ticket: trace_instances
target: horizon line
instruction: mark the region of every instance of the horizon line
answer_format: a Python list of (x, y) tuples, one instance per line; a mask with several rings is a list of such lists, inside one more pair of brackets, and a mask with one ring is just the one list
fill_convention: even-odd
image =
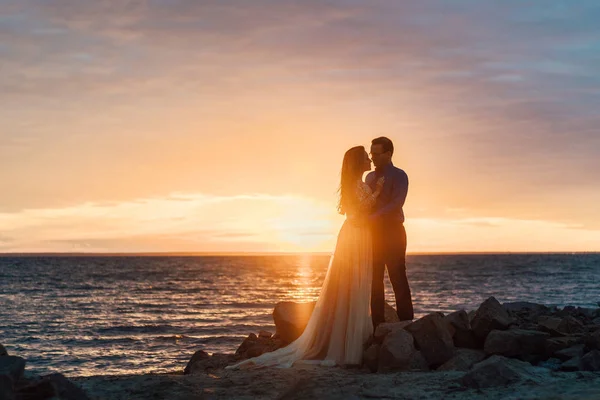
[[(170, 252), (166, 251), (164, 252), (0, 252), (0, 257), (87, 257), (131, 257), (174, 256), (188, 257), (229, 256), (275, 256), (298, 255), (316, 255), (320, 256), (333, 255), (333, 252), (315, 251), (296, 252), (288, 251), (276, 252), (247, 251), (213, 252), (209, 251), (201, 252), (186, 251), (182, 252)], [(406, 252), (407, 256), (414, 255), (497, 255), (520, 254), (600, 254), (600, 251), (457, 251), (453, 252), (449, 251), (416, 251), (414, 252)]]

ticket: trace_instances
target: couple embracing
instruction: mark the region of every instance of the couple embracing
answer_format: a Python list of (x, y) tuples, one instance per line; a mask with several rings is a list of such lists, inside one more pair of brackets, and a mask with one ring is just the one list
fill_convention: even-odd
[[(353, 147), (345, 153), (342, 166), (338, 210), (347, 217), (339, 233), (336, 246), (317, 302), (303, 334), (288, 346), (239, 363), (227, 368), (280, 367), (290, 367), (295, 363), (348, 366), (361, 364), (364, 344), (377, 326), (384, 321), (384, 273), (386, 266), (396, 299), (396, 310), (400, 320), (412, 320), (414, 316), (410, 290), (406, 274), (406, 237), (403, 208), (408, 189), (408, 178), (405, 172), (391, 164), (394, 148), (392, 141), (384, 136), (371, 140), (370, 156), (363, 146)], [(371, 161), (376, 167), (362, 182), (363, 173), (371, 170)]]

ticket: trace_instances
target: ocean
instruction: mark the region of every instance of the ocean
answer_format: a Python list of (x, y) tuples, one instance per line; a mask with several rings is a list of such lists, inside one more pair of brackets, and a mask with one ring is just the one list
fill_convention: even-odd
[[(61, 372), (68, 376), (143, 373), (182, 370), (193, 353), (201, 348), (209, 352), (233, 352), (249, 333), (261, 330), (275, 332), (271, 314), (275, 304), (280, 301), (311, 301), (317, 298), (329, 261), (329, 255), (300, 255), (238, 256), (48, 256), (0, 257), (0, 341), (10, 353), (27, 359), (27, 370), (36, 373)], [(436, 311), (449, 312), (461, 309), (472, 310), (492, 294), (501, 302), (528, 301), (561, 306), (597, 307), (600, 300), (600, 254), (504, 254), (408, 255), (407, 268), (417, 317)], [(386, 298), (393, 304), (393, 291), (386, 280)]]

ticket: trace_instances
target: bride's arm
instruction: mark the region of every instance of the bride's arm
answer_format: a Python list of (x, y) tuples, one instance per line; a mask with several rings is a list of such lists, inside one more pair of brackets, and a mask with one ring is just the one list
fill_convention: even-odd
[(361, 184), (357, 185), (357, 193), (358, 203), (361, 210), (370, 210), (374, 206), (376, 201), (382, 190), (384, 181), (381, 177), (377, 182), (376, 191), (372, 192), (369, 186), (365, 184)]

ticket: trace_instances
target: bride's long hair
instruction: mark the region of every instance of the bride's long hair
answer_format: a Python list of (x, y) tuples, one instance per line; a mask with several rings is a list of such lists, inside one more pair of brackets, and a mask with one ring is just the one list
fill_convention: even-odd
[(352, 148), (345, 152), (342, 165), (340, 184), (338, 191), (339, 197), (338, 205), (337, 209), (340, 214), (344, 215), (353, 207), (356, 200), (355, 190), (357, 181), (362, 179), (363, 169), (365, 161), (364, 156), (366, 152), (364, 146), (357, 146)]

